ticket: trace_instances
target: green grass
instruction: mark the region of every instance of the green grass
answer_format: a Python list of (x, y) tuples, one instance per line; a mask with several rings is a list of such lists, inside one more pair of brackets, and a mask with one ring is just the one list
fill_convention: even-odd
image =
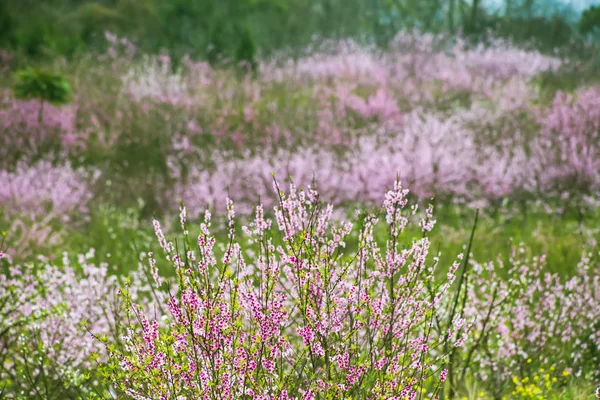
[[(600, 238), (600, 212), (596, 209), (580, 214), (574, 210), (560, 214), (547, 213), (539, 209), (525, 211), (514, 207), (502, 212), (493, 213), (484, 210), (480, 212), (472, 249), (473, 259), (482, 262), (499, 259), (507, 262), (514, 247), (522, 244), (529, 256), (547, 255), (547, 271), (568, 275), (573, 273), (585, 248), (592, 249)], [(102, 204), (91, 207), (89, 220), (78, 224), (58, 225), (54, 228), (62, 233), (62, 240), (54, 244), (48, 243), (36, 248), (36, 253), (50, 257), (67, 251), (73, 255), (86, 252), (91, 248), (95, 248), (98, 260), (115, 266), (118, 273), (126, 273), (138, 268), (138, 253), (151, 251), (161, 254), (152, 226), (152, 217), (146, 215), (146, 206), (141, 200), (137, 205), (122, 207)], [(465, 252), (475, 215), (474, 209), (461, 205), (448, 205), (438, 204), (433, 212), (437, 222), (433, 231), (429, 233), (432, 252), (441, 252), (440, 261), (442, 267), (450, 266), (460, 252)], [(166, 233), (175, 240), (181, 240), (181, 229), (179, 225), (177, 212), (173, 211), (157, 217), (165, 228)], [(415, 220), (407, 229), (402, 237), (404, 245), (409, 245), (414, 239), (423, 236)], [(226, 242), (226, 234), (222, 217), (215, 216), (213, 226), (218, 241)], [(376, 233), (378, 239), (384, 242), (386, 235), (384, 225), (380, 224)], [(199, 226), (198, 221), (188, 221), (189, 232), (192, 236)], [(169, 266), (165, 263), (162, 271), (169, 275)], [(348, 252), (356, 247), (351, 241), (348, 245)], [(238, 229), (238, 240), (244, 240), (240, 229)], [(354, 208), (348, 207), (350, 214)]]

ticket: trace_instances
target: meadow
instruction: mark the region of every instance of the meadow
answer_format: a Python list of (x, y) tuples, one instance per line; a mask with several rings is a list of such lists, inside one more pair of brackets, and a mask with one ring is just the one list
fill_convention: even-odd
[[(8, 51), (0, 53), (0, 359), (0, 399), (114, 399), (592, 399), (600, 380), (600, 70), (592, 44), (575, 55), (562, 47), (550, 52), (491, 35), (476, 41), (462, 36), (400, 31), (384, 48), (349, 39), (324, 40), (295, 53), (277, 52), (254, 61), (219, 66), (193, 58), (141, 52), (129, 39), (106, 32), (106, 51), (44, 61), (16, 74), (21, 62)], [(41, 69), (68, 82), (70, 98), (60, 104), (18, 92), (29, 75), (39, 79)]]

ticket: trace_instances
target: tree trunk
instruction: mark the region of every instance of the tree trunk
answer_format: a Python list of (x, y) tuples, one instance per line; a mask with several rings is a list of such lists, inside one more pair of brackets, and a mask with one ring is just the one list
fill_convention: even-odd
[(480, 0), (473, 0), (471, 12), (471, 18), (470, 27), (472, 32), (475, 33), (477, 30), (477, 23), (479, 4)]
[(513, 0), (506, 0), (505, 7), (505, 17), (509, 17), (509, 19), (512, 15), (513, 7)]
[(440, 7), (440, 1), (438, 0), (432, 0), (430, 5), (427, 11), (428, 11), (426, 16), (425, 17), (425, 31), (430, 30), (432, 25), (433, 25), (434, 19), (438, 10)]
[(448, 26), (450, 33), (454, 33), (454, 28), (455, 30), (454, 23), (454, 19), (455, 5), (456, 1), (454, 0), (449, 0), (448, 19)]
[(528, 17), (529, 18), (531, 19), (533, 17), (534, 11), (534, 0), (527, 0), (525, 5)]
[(44, 114), (43, 116), (44, 110), (44, 100), (40, 99), (40, 107), (38, 115), (38, 123), (40, 127), (41, 128), (43, 124)]

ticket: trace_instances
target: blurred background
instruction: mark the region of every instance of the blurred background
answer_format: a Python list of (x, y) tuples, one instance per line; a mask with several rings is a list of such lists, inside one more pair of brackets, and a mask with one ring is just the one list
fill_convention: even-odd
[(68, 57), (105, 47), (104, 32), (108, 31), (131, 40), (144, 52), (156, 53), (164, 50), (175, 59), (186, 55), (214, 60), (221, 58), (233, 60), (263, 57), (282, 49), (296, 52), (319, 40), (348, 38), (385, 45), (400, 30), (417, 29), (422, 32), (460, 32), (474, 38), (491, 33), (498, 37), (509, 37), (518, 43), (535, 41), (541, 49), (548, 51), (598, 34), (598, 2), (593, 0), (360, 0), (225, 0), (221, 1), (199, 0), (96, 0), (1, 0), (0, 5), (0, 45), (26, 57)]
[(168, 0), (0, 0), (0, 158), (0, 218), (10, 251), (26, 259), (41, 253), (54, 257), (57, 251), (97, 249), (100, 257), (124, 257), (118, 268), (127, 270), (137, 257), (124, 237), (143, 237), (142, 244), (151, 244), (146, 227), (151, 216), (174, 217), (182, 200), (194, 218), (206, 207), (223, 212), (225, 196), (233, 197), (247, 213), (258, 200), (272, 204), (271, 171), (283, 182), (292, 176), (299, 185), (314, 183), (323, 190), (324, 198), (339, 205), (366, 207), (376, 203), (398, 175), (422, 202), (435, 197), (439, 216), (457, 240), (442, 243), (452, 250), (469, 230), (475, 208), (483, 208), (482, 219), (502, 240), (482, 239), (481, 249), (488, 258), (506, 250), (509, 240), (524, 240), (536, 251), (556, 253), (551, 263), (574, 262), (581, 250), (573, 244), (575, 231), (593, 241), (600, 174), (597, 103), (600, 98), (600, 3), (590, 0)]

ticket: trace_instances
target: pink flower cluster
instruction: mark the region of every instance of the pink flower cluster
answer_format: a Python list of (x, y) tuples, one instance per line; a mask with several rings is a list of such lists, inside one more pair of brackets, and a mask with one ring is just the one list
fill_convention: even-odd
[(402, 120), (403, 113), (427, 106), (435, 110), (462, 93), (474, 99), (505, 103), (501, 108), (524, 106), (531, 93), (526, 82), (537, 73), (559, 68), (563, 61), (534, 52), (522, 50), (505, 41), (494, 39), (484, 46), (470, 47), (462, 38), (446, 44), (442, 38), (413, 33), (400, 35), (387, 53), (348, 41), (326, 43), (317, 49), (306, 49), (310, 53), (297, 60), (278, 57), (261, 61), (258, 81), (248, 77), (238, 78), (226, 71), (216, 71), (206, 64), (186, 60), (183, 68), (171, 72), (171, 60), (165, 57), (147, 59), (141, 64), (131, 66), (122, 71), (123, 91), (130, 100), (148, 107), (173, 106), (189, 122), (178, 131), (192, 137), (200, 132), (211, 133), (220, 141), (232, 143), (240, 149), (256, 146), (287, 146), (298, 143), (352, 146), (356, 137), (377, 132), (382, 126), (395, 128)]
[[(89, 364), (90, 352), (103, 350), (95, 343), (91, 343), (80, 323), (87, 320), (95, 329), (109, 333), (109, 320), (106, 316), (110, 313), (109, 304), (117, 279), (109, 276), (106, 264), (98, 267), (88, 263), (95, 256), (92, 251), (85, 255), (80, 255), (77, 268), (70, 265), (67, 257), (61, 267), (40, 263), (39, 269), (33, 266), (9, 265), (9, 274), (0, 274), (0, 294), (2, 318), (0, 322), (0, 355), (3, 361), (0, 365), (0, 381), (13, 383), (5, 389), (16, 394), (22, 386), (34, 391), (30, 395), (43, 397), (51, 395), (49, 387), (66, 384), (72, 376), (69, 371), (76, 372), (81, 367)], [(31, 385), (34, 380), (40, 385)]]
[(309, 54), (295, 62), (276, 59), (261, 64), (261, 71), (266, 80), (282, 81), (298, 79), (305, 79), (325, 82), (329, 80), (354, 82), (365, 85), (382, 85), (393, 88), (412, 101), (431, 100), (440, 89), (444, 92), (460, 90), (482, 94), (487, 94), (496, 87), (513, 79), (527, 79), (541, 72), (558, 69), (564, 63), (559, 59), (543, 55), (536, 51), (523, 50), (504, 40), (490, 37), (486, 43), (475, 46), (469, 45), (465, 39), (460, 37), (453, 39), (415, 32), (400, 32), (391, 44), (389, 52), (383, 54), (370, 47), (362, 47), (351, 41), (328, 42), (316, 49), (308, 49)]
[[(42, 259), (31, 265), (11, 265), (10, 260), (1, 266), (8, 271), (0, 273), (0, 312), (3, 317), (0, 321), (0, 379), (3, 384), (3, 393), (8, 396), (20, 394), (24, 389), (31, 397), (54, 398), (58, 396), (72, 397), (86, 388), (81, 387), (83, 375), (93, 367), (91, 355), (97, 352), (103, 354), (103, 346), (91, 338), (86, 329), (111, 337), (115, 341), (119, 340), (118, 322), (122, 315), (116, 290), (124, 281), (112, 273), (107, 263), (95, 264), (95, 253), (93, 249), (87, 253), (78, 255), (76, 263), (71, 263), (68, 254), (64, 254), (61, 265)], [(130, 281), (133, 286), (132, 297), (150, 307), (152, 303), (148, 285), (143, 272), (131, 274)]]
[[(256, 207), (254, 220), (242, 228), (248, 248), (238, 242), (233, 203), (228, 201), (228, 238), (221, 247), (210, 233), (211, 217), (207, 211), (196, 238), (186, 237), (184, 248), (167, 240), (158, 221), (154, 224), (159, 243), (176, 271), (179, 290), (171, 293), (167, 302), (168, 311), (151, 318), (131, 299), (127, 289), (122, 294), (128, 318), (121, 320), (126, 349), (109, 351), (115, 370), (107, 375), (116, 389), (134, 398), (167, 398), (178, 396), (212, 399), (232, 399), (246, 396), (257, 399), (311, 399), (321, 396), (340, 398), (369, 395), (365, 398), (415, 398), (425, 392), (436, 398), (447, 373), (441, 370), (445, 362), (444, 346), (454, 347), (462, 341), (462, 320), (458, 317), (447, 330), (435, 330), (433, 318), (452, 284), (458, 263), (448, 272), (446, 280), (432, 285), (436, 268), (427, 263), (430, 241), (425, 237), (406, 248), (401, 247), (399, 238), (414, 211), (406, 208), (408, 191), (397, 184), (386, 194), (384, 205), (389, 236), (385, 249), (380, 247), (372, 233), (379, 219), (374, 215), (366, 216), (357, 231), (351, 222), (335, 223), (331, 220), (333, 206), (321, 203), (317, 192), (311, 189), (299, 192), (292, 184), (287, 195), (275, 183), (274, 188), (281, 198), (274, 210), (274, 221), (265, 217), (262, 206)], [(346, 242), (358, 233), (359, 249), (356, 253), (345, 252)], [(435, 221), (421, 223), (425, 232)], [(185, 212), (181, 212), (181, 223), (186, 231)]]
[(503, 386), (515, 374), (523, 378), (535, 368), (542, 367), (569, 371), (577, 376), (584, 374), (598, 378), (600, 374), (598, 351), (600, 347), (600, 328), (597, 323), (600, 317), (600, 279), (598, 273), (600, 266), (590, 253), (584, 252), (574, 276), (563, 277), (556, 273), (544, 272), (545, 257), (526, 258), (524, 248), (519, 248), (513, 254), (508, 265), (501, 261), (482, 264), (474, 263), (474, 280), (470, 290), (468, 305), (465, 311), (465, 317), (474, 321), (473, 342), (479, 337), (484, 338), (475, 350), (471, 361), (479, 367), (472, 371), (495, 393), (501, 392)]
[(538, 151), (543, 162), (547, 168), (544, 178), (549, 181), (562, 179), (570, 181), (570, 185), (580, 186), (586, 189), (600, 189), (600, 87), (583, 88), (573, 95), (569, 95), (559, 92), (555, 98), (550, 109), (539, 113), (539, 122), (541, 127)]
[[(598, 116), (593, 111), (599, 97), (597, 89), (588, 89), (569, 97), (560, 93), (551, 109), (533, 109), (536, 92), (528, 80), (536, 74), (561, 67), (566, 61), (518, 48), (503, 40), (489, 39), (485, 45), (472, 46), (461, 38), (453, 39), (415, 33), (401, 33), (386, 52), (347, 41), (329, 42), (296, 60), (278, 57), (261, 61), (257, 79), (188, 59), (176, 70), (167, 55), (134, 60), (132, 44), (107, 33), (106, 37), (115, 54), (103, 60), (110, 66), (92, 70), (113, 80), (110, 87), (78, 85), (77, 104), (60, 107), (45, 105), (41, 125), (39, 121), (40, 102), (19, 102), (5, 95), (0, 112), (3, 134), (0, 138), (0, 153), (8, 158), (49, 153), (59, 158), (71, 157), (75, 148), (100, 153), (98, 159), (110, 158), (117, 149), (139, 145), (142, 152), (157, 144), (157, 160), (167, 160), (174, 180), (168, 199), (184, 200), (195, 217), (207, 204), (218, 205), (228, 192), (246, 210), (259, 196), (268, 204), (274, 201), (270, 193), (270, 171), (277, 170), (293, 176), (297, 183), (305, 185), (316, 179), (317, 186), (327, 188), (323, 195), (331, 201), (372, 201), (399, 176), (418, 196), (445, 195), (483, 203), (510, 196), (556, 190), (556, 182), (572, 178), (587, 191), (596, 190), (599, 175), (597, 130)], [(72, 209), (74, 201), (86, 202), (83, 194), (63, 196), (64, 209)], [(160, 130), (149, 138), (147, 130)], [(3, 171), (9, 177), (16, 173)]]
[(179, 169), (173, 168), (172, 173), (177, 183), (172, 197), (174, 206), (176, 200), (183, 200), (192, 215), (196, 215), (208, 205), (218, 206), (218, 199), (229, 196), (248, 205), (254, 203), (259, 198), (268, 205), (276, 200), (270, 190), (271, 172), (278, 171), (278, 177), (284, 179), (291, 176), (297, 185), (308, 185), (315, 182), (318, 187), (323, 188), (322, 195), (329, 201), (341, 202), (345, 201), (368, 202), (376, 201), (379, 193), (392, 186), (397, 177), (406, 182), (413, 192), (422, 197), (430, 197), (435, 194), (461, 197), (468, 200), (498, 198), (509, 195), (518, 190), (536, 190), (534, 179), (539, 170), (527, 167), (531, 165), (523, 150), (505, 154), (490, 146), (482, 147), (475, 142), (474, 132), (465, 127), (459, 116), (445, 119), (429, 114), (412, 113), (406, 117), (403, 125), (393, 134), (389, 133), (386, 137), (365, 137), (358, 139), (352, 149), (341, 155), (331, 150), (306, 148), (293, 151), (282, 151), (239, 159), (220, 159), (215, 155), (215, 169), (202, 169), (192, 168), (186, 180), (178, 179)]
[[(351, 222), (334, 219), (334, 206), (322, 202), (320, 194), (309, 186), (303, 191), (290, 184), (288, 192), (274, 184), (277, 201), (269, 214), (260, 206), (254, 208), (254, 217), (240, 228), (232, 200), (225, 202), (227, 239), (220, 241), (212, 234), (212, 214), (207, 210), (197, 229), (188, 226), (188, 209), (181, 207), (179, 221), (184, 234), (183, 241), (171, 241), (157, 220), (153, 226), (164, 257), (176, 276), (163, 280), (153, 254), (147, 254), (148, 271), (137, 271), (128, 282), (110, 274), (107, 264), (94, 265), (94, 251), (79, 256), (73, 265), (66, 255), (60, 267), (43, 260), (31, 266), (12, 265), (1, 257), (0, 282), (0, 381), (8, 383), (8, 394), (28, 390), (31, 396), (45, 397), (54, 388), (64, 394), (81, 387), (83, 372), (99, 369), (116, 391), (135, 398), (187, 397), (216, 398), (311, 399), (319, 396), (381, 398), (417, 398), (422, 391), (434, 399), (444, 388), (472, 375), (495, 396), (503, 396), (514, 374), (524, 378), (541, 366), (599, 377), (598, 354), (600, 342), (600, 281), (596, 254), (584, 253), (573, 277), (545, 272), (544, 257), (528, 259), (524, 248), (515, 249), (509, 262), (471, 263), (461, 255), (447, 270), (440, 270), (439, 257), (430, 257), (431, 245), (427, 235), (436, 224), (431, 206), (420, 216), (415, 205), (409, 207), (408, 191), (395, 181), (385, 195), (380, 214), (366, 214)], [(422, 234), (407, 244), (403, 231), (417, 219)], [(91, 352), (100, 352), (95, 366), (87, 359)], [(15, 379), (30, 373), (29, 380)]]
[[(404, 115), (399, 123), (393, 126), (381, 126), (375, 134), (356, 138), (348, 143), (348, 148), (342, 152), (328, 147), (301, 147), (293, 150), (265, 151), (261, 154), (247, 152), (241, 159), (217, 154), (213, 156), (214, 168), (200, 169), (193, 166), (186, 179), (181, 179), (176, 159), (171, 162), (173, 176), (177, 182), (172, 198), (183, 200), (194, 215), (208, 205), (218, 205), (218, 199), (227, 196), (251, 204), (259, 198), (268, 203), (271, 171), (280, 171), (280, 178), (291, 176), (298, 185), (316, 184), (324, 189), (323, 194), (328, 200), (369, 202), (377, 199), (377, 194), (391, 185), (398, 175), (419, 196), (445, 195), (478, 202), (530, 194), (541, 196), (565, 192), (595, 194), (600, 187), (600, 152), (598, 103), (600, 99), (598, 88), (591, 87), (571, 97), (559, 92), (551, 109), (538, 111), (539, 134), (531, 141), (526, 140), (528, 125), (536, 122), (514, 120), (507, 124), (506, 117), (513, 118), (517, 109), (509, 103), (505, 104), (506, 114), (498, 115), (488, 110), (483, 103), (476, 103), (471, 109), (455, 111), (450, 117), (440, 113), (412, 112)], [(493, 131), (500, 138), (490, 139), (482, 137), (486, 131)], [(485, 120), (486, 126), (474, 125)]]
[(67, 164), (56, 166), (47, 161), (40, 161), (31, 166), (21, 160), (14, 171), (0, 170), (0, 204), (7, 214), (15, 215), (20, 213), (24, 213), (32, 217), (45, 216), (49, 214), (66, 219), (72, 212), (86, 212), (87, 203), (92, 197), (88, 184), (90, 177), (82, 170), (75, 170)]
[(0, 103), (0, 157), (3, 161), (2, 165), (16, 157), (37, 155), (52, 151), (58, 152), (80, 148), (85, 146), (85, 135), (78, 133), (76, 121), (78, 110), (76, 105), (55, 106), (35, 100), (18, 100), (10, 98), (8, 94), (3, 93)]

